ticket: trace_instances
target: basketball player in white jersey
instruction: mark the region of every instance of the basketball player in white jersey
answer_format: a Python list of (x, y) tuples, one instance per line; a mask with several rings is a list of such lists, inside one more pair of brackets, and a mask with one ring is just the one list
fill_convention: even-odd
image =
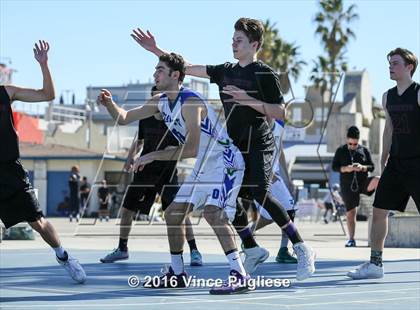
[(160, 279), (159, 283), (153, 283), (153, 288), (173, 288), (186, 287), (187, 281), (182, 255), (185, 236), (185, 228), (184, 221), (187, 214), (194, 209), (204, 208), (203, 215), (213, 229), (228, 259), (231, 271), (229, 279), (237, 279), (233, 281), (226, 281), (222, 286), (214, 287), (210, 290), (210, 294), (229, 294), (245, 292), (249, 290), (248, 282), (249, 278), (242, 264), (235, 242), (230, 222), (234, 219), (236, 211), (236, 199), (243, 179), (244, 165), (242, 155), (234, 145), (219, 121), (215, 112), (199, 94), (182, 86), (182, 82), (185, 75), (185, 62), (181, 56), (173, 53), (161, 55), (154, 74), (155, 84), (162, 94), (155, 96), (143, 106), (127, 111), (119, 107), (113, 102), (111, 93), (103, 89), (98, 97), (98, 102), (106, 107), (111, 116), (120, 124), (125, 124), (160, 113), (172, 134), (181, 142), (179, 147), (152, 152), (138, 158), (134, 165), (134, 170), (141, 169), (146, 165), (156, 160), (168, 160), (188, 158), (198, 158), (192, 172), (181, 186), (173, 202), (165, 211), (171, 257), (171, 265), (169, 269)]

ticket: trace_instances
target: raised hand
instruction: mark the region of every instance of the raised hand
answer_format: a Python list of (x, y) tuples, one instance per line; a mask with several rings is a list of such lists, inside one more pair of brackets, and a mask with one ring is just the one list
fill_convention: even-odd
[(107, 106), (111, 104), (112, 104), (112, 96), (111, 92), (106, 89), (102, 89), (100, 93), (97, 98), (97, 103), (106, 107)]
[(33, 48), (34, 54), (35, 59), (41, 64), (46, 64), (48, 60), (48, 56), (49, 46), (48, 42), (47, 42), (43, 40), (39, 40), (39, 43), (35, 43), (35, 47)]
[(144, 32), (139, 28), (135, 29), (134, 29), (132, 34), (131, 35), (132, 38), (141, 46), (145, 49), (151, 52), (157, 51), (157, 47), (155, 39), (153, 35), (147, 30), (146, 33)]

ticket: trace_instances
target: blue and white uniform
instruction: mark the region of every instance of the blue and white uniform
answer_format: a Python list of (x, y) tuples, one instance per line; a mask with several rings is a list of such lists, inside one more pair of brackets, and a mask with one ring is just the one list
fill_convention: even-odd
[(234, 145), (213, 109), (200, 94), (189, 89), (182, 87), (177, 97), (174, 102), (170, 102), (166, 94), (162, 94), (159, 101), (158, 107), (168, 128), (180, 144), (185, 144), (187, 133), (187, 128), (182, 113), (182, 106), (188, 98), (198, 98), (205, 107), (207, 111), (207, 115), (201, 122), (201, 129), (199, 149), (196, 162), (193, 170), (181, 186), (174, 201), (180, 203), (193, 203), (194, 209), (201, 208), (207, 205), (213, 205), (223, 209), (232, 222), (236, 212), (236, 199), (241, 186), (245, 167), (243, 158), (238, 148)]
[[(284, 133), (284, 121), (276, 120), (273, 125), (272, 130), (275, 141), (275, 145), (276, 149), (273, 158), (273, 173), (276, 177), (276, 181), (272, 183), (270, 188), (272, 194), (288, 212), (295, 209), (295, 203), (293, 198), (283, 179), (282, 169), (279, 164), (279, 158), (282, 152), (281, 145), (282, 137)], [(255, 201), (258, 210), (263, 218), (270, 220), (272, 219), (268, 212), (259, 204)]]

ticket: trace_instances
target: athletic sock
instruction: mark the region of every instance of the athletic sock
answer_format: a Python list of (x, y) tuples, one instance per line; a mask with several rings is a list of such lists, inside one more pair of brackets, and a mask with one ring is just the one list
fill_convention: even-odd
[(195, 239), (192, 239), (187, 241), (190, 249), (190, 253), (191, 252), (194, 250), (198, 250), (197, 247)]
[(57, 257), (62, 261), (67, 261), (68, 257), (68, 254), (67, 253), (62, 246), (57, 247), (52, 249), (55, 251)]
[(119, 238), (121, 239), (119, 239), (119, 243), (118, 247), (120, 251), (127, 252), (128, 250), (127, 246), (128, 242), (128, 239)]
[(172, 252), (171, 250), (171, 266), (176, 276), (184, 272), (184, 268), (183, 255), (182, 257), (183, 251), (179, 252)]
[(238, 232), (239, 235), (242, 241), (243, 245), (245, 249), (256, 247), (258, 246), (258, 245), (255, 240), (251, 230), (248, 225), (246, 228)]
[(246, 274), (246, 272), (243, 266), (239, 253), (237, 249), (234, 249), (225, 253), (228, 260), (229, 261), (230, 269), (238, 272), (242, 275), (245, 276)]
[(370, 263), (371, 263), (379, 267), (381, 267), (383, 266), (382, 257), (382, 251), (378, 251), (372, 250), (371, 251)]
[(287, 248), (287, 247), (289, 240), (288, 236), (283, 232), (281, 237), (280, 248)]
[[(280, 248), (285, 248), (287, 249), (289, 239), (287, 235), (283, 231), (280, 244)], [(287, 212), (292, 222), (294, 222), (295, 214), (295, 210), (288, 210)]]
[(303, 242), (303, 240), (299, 234), (296, 227), (292, 221), (289, 221), (288, 225), (283, 229), (283, 231), (288, 237), (290, 241), (294, 244), (301, 242)]

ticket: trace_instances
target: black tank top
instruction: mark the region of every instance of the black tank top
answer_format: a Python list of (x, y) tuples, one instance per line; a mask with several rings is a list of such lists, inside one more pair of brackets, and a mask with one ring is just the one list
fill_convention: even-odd
[(420, 157), (420, 107), (418, 101), (418, 93), (420, 89), (420, 85), (414, 81), (404, 92), (401, 96), (398, 94), (397, 87), (390, 89), (387, 94), (387, 102), (386, 107), (391, 119), (393, 127), (392, 141), (390, 153), (390, 156), (395, 158), (404, 159)]
[(11, 107), (11, 101), (8, 95), (4, 86), (0, 86), (0, 162), (14, 161), (20, 157), (19, 153), (18, 138), (14, 125), (13, 115)]

